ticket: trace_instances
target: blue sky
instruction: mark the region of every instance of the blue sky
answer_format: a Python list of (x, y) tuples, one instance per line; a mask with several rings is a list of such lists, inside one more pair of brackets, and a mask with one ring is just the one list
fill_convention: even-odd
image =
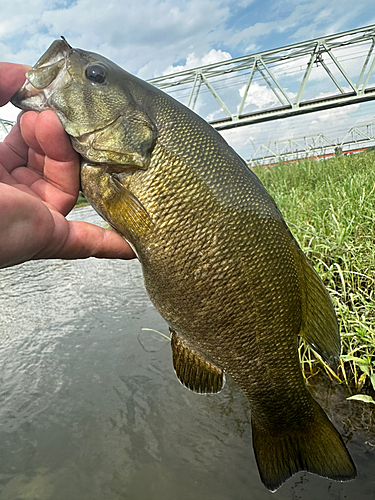
[[(0, 0), (0, 56), (3, 61), (33, 64), (54, 40), (64, 35), (72, 46), (99, 53), (111, 59), (129, 71), (145, 79), (167, 73), (177, 65), (181, 68), (196, 66), (307, 40), (316, 37), (357, 28), (375, 23), (375, 2), (344, 0), (292, 0), (275, 2), (270, 0), (156, 0), (100, 0), (33, 0)], [(248, 132), (227, 133), (228, 138), (239, 144)], [(14, 111), (7, 108), (0, 110), (0, 117), (9, 119)], [(352, 113), (349, 108), (346, 114), (358, 121), (358, 106)], [(362, 118), (367, 120), (373, 111), (369, 112), (367, 107)], [(282, 128), (288, 127), (289, 120), (283, 120)], [(253, 129), (249, 134), (255, 137), (258, 132)], [(297, 124), (296, 131), (301, 128)]]

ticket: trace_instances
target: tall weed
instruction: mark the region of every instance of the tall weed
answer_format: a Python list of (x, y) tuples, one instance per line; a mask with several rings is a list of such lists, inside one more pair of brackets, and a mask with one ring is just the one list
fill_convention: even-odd
[(290, 164), (281, 164), (271, 167), (255, 167), (255, 172), (277, 203), (293, 234), (321, 277), (331, 296), (339, 321), (342, 340), (342, 354), (337, 372), (326, 365), (301, 340), (300, 357), (306, 379), (315, 373), (318, 366), (323, 367), (330, 376), (346, 384), (357, 392), (362, 391), (374, 394), (375, 388), (375, 308), (374, 293), (375, 271), (375, 152), (367, 152), (320, 161), (308, 160)]

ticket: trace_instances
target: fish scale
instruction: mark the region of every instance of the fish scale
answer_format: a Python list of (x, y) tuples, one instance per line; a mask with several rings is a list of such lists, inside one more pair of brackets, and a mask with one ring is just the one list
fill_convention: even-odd
[(13, 97), (12, 102), (23, 109), (54, 109), (82, 158), (81, 171), (82, 190), (97, 212), (128, 240), (141, 262), (147, 291), (155, 306), (170, 325), (173, 366), (180, 381), (190, 389), (202, 393), (219, 392), (224, 385), (226, 372), (234, 379), (250, 401), (254, 451), (262, 481), (273, 492), (294, 473), (305, 470), (336, 480), (345, 481), (356, 477), (355, 467), (341, 437), (306, 387), (299, 364), (298, 353), (298, 335), (303, 336), (326, 360), (337, 359), (340, 353), (340, 340), (336, 318), (328, 293), (287, 227), (275, 203), (246, 164), (213, 128), (187, 108), (159, 90), (126, 72), (104, 57), (72, 47), (64, 39), (54, 43), (36, 64), (23, 88)]

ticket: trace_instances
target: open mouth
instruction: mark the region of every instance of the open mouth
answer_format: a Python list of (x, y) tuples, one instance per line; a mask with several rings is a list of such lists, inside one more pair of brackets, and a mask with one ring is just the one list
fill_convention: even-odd
[(67, 77), (66, 67), (68, 59), (69, 53), (73, 50), (64, 38), (53, 43), (50, 48), (26, 74), (26, 81), (21, 89), (12, 97), (11, 101), (13, 105), (24, 110), (34, 110), (39, 112), (52, 107), (48, 100), (58, 87), (59, 89), (64, 84)]

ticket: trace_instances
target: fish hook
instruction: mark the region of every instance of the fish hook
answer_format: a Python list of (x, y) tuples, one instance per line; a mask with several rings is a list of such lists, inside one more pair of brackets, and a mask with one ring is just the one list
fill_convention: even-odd
[(66, 44), (69, 49), (73, 49), (72, 48), (67, 41), (64, 36), (61, 36), (61, 38), (65, 44)]

